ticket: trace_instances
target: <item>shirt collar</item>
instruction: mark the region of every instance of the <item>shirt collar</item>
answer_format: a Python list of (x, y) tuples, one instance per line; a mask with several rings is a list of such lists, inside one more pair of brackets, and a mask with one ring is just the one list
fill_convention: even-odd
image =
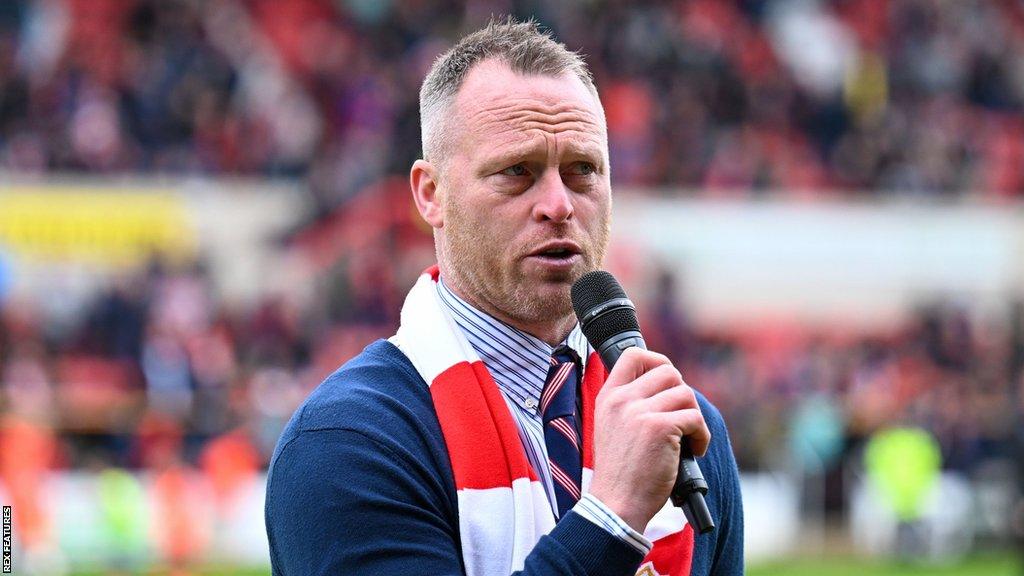
[[(503, 391), (524, 397), (539, 398), (550, 366), (549, 359), (555, 348), (542, 340), (509, 325), (477, 309), (447, 288), (443, 281), (439, 278), (437, 285), (438, 294), (459, 327)], [(575, 350), (581, 359), (582, 368), (585, 368), (590, 349), (578, 323), (561, 343)]]

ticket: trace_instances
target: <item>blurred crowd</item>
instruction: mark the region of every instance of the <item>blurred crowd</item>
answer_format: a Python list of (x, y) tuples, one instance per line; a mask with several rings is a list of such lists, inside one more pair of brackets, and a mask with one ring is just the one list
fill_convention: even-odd
[(417, 93), (427, 67), (461, 32), (480, 26), (492, 13), (536, 17), (570, 47), (586, 54), (602, 95), (610, 130), (613, 178), (619, 184), (661, 188), (672, 193), (749, 195), (768, 190), (813, 196), (832, 194), (1018, 196), (1024, 188), (1024, 67), (1017, 56), (1024, 50), (1024, 7), (1018, 2), (899, 0), (681, 0), (548, 2), (501, 0), (495, 2), (312, 0), (217, 0), (212, 2), (131, 0), (21, 0), (0, 5), (0, 167), (19, 172), (63, 171), (306, 176), (323, 209), (332, 209), (384, 174), (404, 174), (419, 151)]
[[(121, 277), (76, 316), (64, 323), (49, 322), (33, 302), (9, 298), (0, 309), (0, 384), (3, 413), (53, 433), (53, 449), (45, 452), (47, 467), (86, 468), (99, 463), (136, 469), (201, 463), (213, 439), (235, 433), (254, 469), (265, 466), (284, 422), (313, 386), (373, 339), (394, 334), (401, 297), (413, 280), (409, 269), (377, 259), (345, 258), (322, 278), (311, 300), (268, 296), (253, 307), (233, 307), (219, 298), (204, 265), (170, 266), (154, 261), (145, 272)], [(828, 464), (857, 451), (865, 437), (886, 424), (918, 425), (937, 436), (946, 468), (970, 473), (990, 459), (1014, 459), (1012, 440), (1024, 409), (1024, 305), (1009, 306), (1006, 314), (986, 316), (948, 302), (922, 307), (909, 322), (884, 333), (829, 332), (775, 323), (723, 332), (690, 324), (674, 273), (665, 271), (634, 280), (648, 342), (674, 359), (688, 379), (718, 405), (729, 423), (737, 459), (744, 470), (779, 470), (808, 455), (794, 440), (811, 439), (810, 453)], [(835, 430), (801, 429), (800, 408), (806, 404), (825, 406), (825, 424)], [(13, 471), (25, 464), (19, 457), (7, 462)]]
[(163, 557), (189, 559), (211, 535), (197, 530), (187, 504), (209, 492), (218, 513), (234, 504), (240, 490), (248, 489), (267, 465), (278, 436), (294, 410), (318, 382), (373, 339), (394, 333), (398, 305), (376, 303), (388, 290), (369, 265), (342, 265), (316, 297), (300, 306), (285, 297), (267, 297), (252, 307), (234, 308), (219, 296), (204, 263), (170, 264), (155, 258), (142, 272), (126, 272), (66, 321), (56, 319), (29, 297), (0, 298), (0, 500), (13, 504), (22, 544), (30, 550), (60, 537), (52, 520), (58, 511), (47, 503), (50, 471), (100, 473), (99, 499), (105, 486), (125, 486), (96, 501), (113, 515), (112, 531), (131, 535), (136, 520), (115, 519), (141, 511), (138, 481), (123, 474), (124, 469), (152, 477), (161, 532), (171, 539), (160, 545)]
[[(740, 467), (752, 470), (815, 464), (792, 460), (816, 456), (826, 468), (848, 455), (859, 460), (865, 439), (880, 428), (897, 425), (918, 427), (930, 432), (941, 446), (943, 468), (971, 475), (993, 460), (1018, 461), (1022, 456), (1014, 442), (1024, 415), (1024, 317), (1018, 304), (1006, 317), (976, 317), (969, 308), (946, 302), (922, 307), (911, 321), (888, 332), (871, 334), (825, 333), (772, 326), (742, 334), (694, 334), (690, 352), (675, 353), (689, 378), (711, 397), (726, 415)], [(804, 409), (818, 411), (834, 421), (806, 422)], [(834, 431), (813, 426), (836, 426)]]

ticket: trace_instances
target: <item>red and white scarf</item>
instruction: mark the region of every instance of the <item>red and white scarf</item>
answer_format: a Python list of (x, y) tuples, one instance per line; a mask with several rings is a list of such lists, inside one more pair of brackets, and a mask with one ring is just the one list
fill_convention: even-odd
[[(462, 554), (468, 576), (505, 576), (523, 568), (525, 559), (537, 542), (555, 526), (555, 519), (544, 487), (530, 465), (513, 419), (496, 383), (464, 335), (442, 305), (435, 286), (439, 271), (435, 265), (422, 275), (407, 296), (401, 312), (401, 325), (393, 340), (429, 386), (452, 465), (457, 493)], [(689, 575), (693, 546), (693, 533), (680, 510), (667, 503), (650, 522), (643, 534), (655, 545), (642, 564), (638, 575)], [(587, 492), (593, 472), (593, 416), (595, 398), (607, 375), (599, 357), (594, 352), (587, 362), (582, 384), (582, 489)]]

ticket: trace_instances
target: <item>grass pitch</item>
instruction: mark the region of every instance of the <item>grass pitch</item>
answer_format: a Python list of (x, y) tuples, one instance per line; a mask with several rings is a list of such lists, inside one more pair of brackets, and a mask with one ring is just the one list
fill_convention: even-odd
[(1012, 554), (999, 554), (997, 555), (978, 555), (953, 565), (938, 565), (852, 558), (840, 558), (839, 557), (794, 559), (749, 565), (746, 572), (748, 576), (947, 576), (1024, 576), (1024, 569)]

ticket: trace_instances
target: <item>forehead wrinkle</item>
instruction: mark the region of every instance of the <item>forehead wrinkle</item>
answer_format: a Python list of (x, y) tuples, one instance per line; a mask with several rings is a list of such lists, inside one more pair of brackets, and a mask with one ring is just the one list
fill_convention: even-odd
[(515, 134), (533, 132), (540, 132), (550, 134), (560, 134), (577, 133), (579, 138), (588, 139), (592, 139), (599, 142), (603, 133), (597, 133), (589, 129), (589, 124), (578, 122), (567, 122), (554, 125), (538, 122), (530, 121), (520, 125), (515, 125), (504, 123), (496, 126), (496, 130), (490, 133), (489, 137), (507, 136), (512, 135), (513, 139)]
[[(605, 146), (604, 140), (605, 132), (602, 125), (591, 121), (583, 115), (570, 113), (562, 113), (561, 118), (553, 118), (527, 111), (517, 113), (512, 118), (496, 117), (489, 113), (477, 127), (477, 138), (485, 140), (500, 139), (496, 147), (520, 151), (520, 155), (526, 154), (525, 150), (536, 148), (539, 143), (550, 136), (556, 136), (558, 141), (565, 141), (571, 149), (580, 153), (596, 155), (603, 159)], [(552, 143), (548, 142), (546, 147), (550, 149)], [(540, 141), (534, 140), (540, 136)]]
[(566, 110), (554, 114), (542, 113), (531, 110), (520, 110), (502, 114), (481, 115), (481, 127), (485, 128), (495, 124), (509, 124), (524, 123), (528, 126), (549, 126), (555, 128), (568, 124), (577, 126), (583, 130), (595, 130), (603, 133), (603, 127), (595, 118), (593, 114), (577, 110)]
[[(584, 131), (588, 129), (603, 133), (605, 132), (603, 124), (593, 112), (570, 104), (544, 105), (533, 99), (521, 98), (517, 103), (475, 106), (476, 110), (470, 110), (467, 116), (467, 124), (471, 126), (475, 124), (482, 130), (492, 129), (496, 125), (508, 125), (523, 121), (530, 127), (542, 125), (557, 127), (567, 124), (575, 124)], [(496, 131), (503, 132), (508, 126), (503, 126)]]
[(475, 156), (490, 169), (495, 165), (516, 159), (544, 157), (547, 162), (562, 162), (562, 156), (574, 156), (593, 159), (603, 166), (607, 160), (607, 132), (602, 111), (591, 109), (591, 100), (584, 101), (574, 98), (567, 100), (548, 94), (512, 95), (493, 89), (471, 99), (464, 91), (456, 104), (464, 118), (463, 129), (468, 138), (464, 138), (462, 150), (471, 156)]
[(526, 122), (523, 128), (527, 130), (541, 130), (553, 134), (559, 134), (569, 132), (579, 132), (585, 135), (592, 134), (587, 128), (591, 125), (587, 123), (575, 121), (571, 122), (547, 123), (530, 120)]
[(500, 113), (504, 111), (513, 111), (517, 110), (537, 112), (541, 114), (554, 115), (569, 112), (576, 112), (591, 116), (595, 116), (592, 112), (574, 102), (568, 102), (564, 100), (552, 100), (546, 103), (541, 96), (534, 97), (508, 96), (498, 93), (495, 98), (481, 98), (475, 101), (484, 103), (477, 112), (489, 112)]
[(555, 132), (548, 129), (533, 128), (529, 129), (510, 128), (494, 136), (506, 136), (502, 140), (489, 147), (489, 152), (483, 155), (486, 164), (499, 163), (533, 157), (543, 157), (548, 161), (563, 161), (565, 156), (577, 156), (593, 159), (603, 165), (605, 160), (604, 147), (599, 136), (590, 132), (567, 131)]
[(580, 142), (589, 142), (600, 148), (602, 140), (602, 134), (587, 130), (585, 124), (575, 123), (569, 123), (553, 126), (547, 124), (531, 122), (524, 125), (501, 125), (500, 129), (490, 134), (490, 138), (502, 137), (503, 141), (496, 144), (500, 146), (504, 143), (520, 144), (533, 141), (538, 137), (545, 138), (549, 136), (554, 136), (571, 143)]

